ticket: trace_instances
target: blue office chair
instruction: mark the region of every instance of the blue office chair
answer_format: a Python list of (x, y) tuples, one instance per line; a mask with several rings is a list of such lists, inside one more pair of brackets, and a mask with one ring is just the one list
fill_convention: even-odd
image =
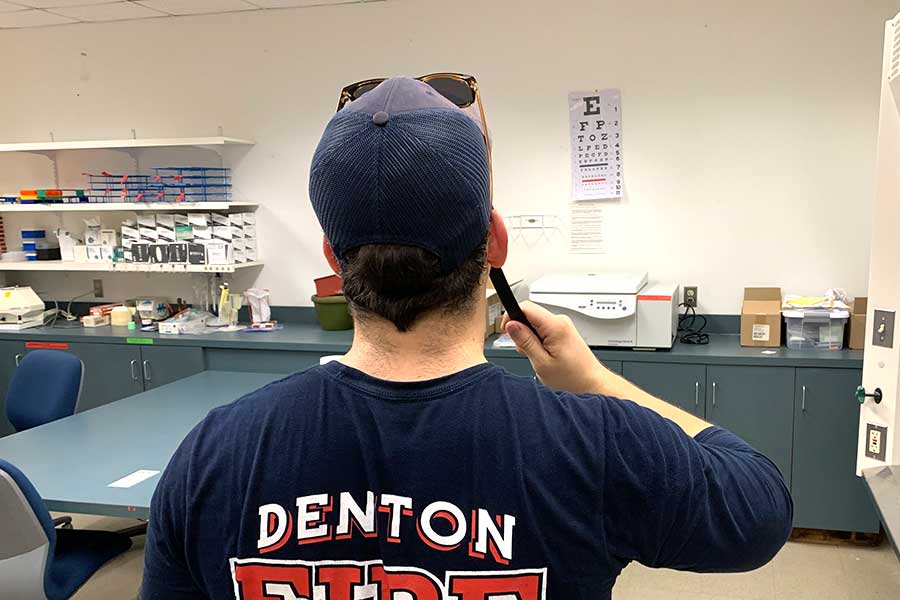
[[(7, 392), (7, 418), (18, 432), (51, 422), (75, 413), (81, 393), (84, 369), (83, 364), (77, 357), (69, 353), (57, 350), (36, 350), (26, 354), (16, 369)], [(71, 516), (62, 516), (54, 520), (55, 526), (71, 527)]]
[(22, 431), (72, 415), (76, 411), (81, 392), (84, 368), (82, 362), (74, 355), (67, 352), (56, 350), (35, 350), (26, 354), (15, 371), (7, 392), (7, 418), (17, 431)]
[(69, 598), (106, 562), (131, 548), (131, 539), (123, 533), (91, 530), (55, 529), (47, 508), (36, 490), (24, 474), (12, 464), (0, 459), (0, 581), (2, 585), (0, 596), (6, 600), (29, 600), (36, 599), (61, 600)]

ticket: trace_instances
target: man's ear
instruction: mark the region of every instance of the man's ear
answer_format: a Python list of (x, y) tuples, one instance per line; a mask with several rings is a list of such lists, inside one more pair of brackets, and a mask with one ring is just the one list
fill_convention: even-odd
[(490, 219), (487, 253), (487, 260), (491, 267), (500, 268), (506, 261), (508, 250), (508, 232), (504, 220), (497, 210), (492, 209)]
[(336, 274), (340, 275), (341, 270), (339, 262), (333, 251), (329, 242), (323, 233), (323, 244), (322, 242), (323, 253), (329, 265)]

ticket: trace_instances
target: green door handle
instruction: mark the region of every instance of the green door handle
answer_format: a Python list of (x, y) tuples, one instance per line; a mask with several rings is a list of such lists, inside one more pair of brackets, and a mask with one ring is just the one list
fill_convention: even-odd
[(875, 388), (874, 393), (866, 393), (865, 386), (859, 385), (855, 392), (855, 397), (860, 404), (864, 403), (866, 398), (869, 397), (873, 398), (876, 404), (880, 404), (882, 400), (883, 396), (882, 392), (880, 388)]

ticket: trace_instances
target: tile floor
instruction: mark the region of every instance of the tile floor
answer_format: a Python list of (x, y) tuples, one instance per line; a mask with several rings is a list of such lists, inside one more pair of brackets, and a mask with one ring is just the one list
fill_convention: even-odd
[[(613, 600), (900, 600), (900, 562), (886, 543), (876, 549), (799, 543), (789, 543), (771, 563), (756, 571), (740, 574), (705, 575), (664, 570), (656, 570), (633, 564), (624, 571), (614, 590)], [(74, 596), (74, 600), (136, 599), (143, 567), (143, 537), (139, 537), (130, 551), (107, 564)], [(73, 522), (79, 528), (120, 529), (134, 524), (133, 520), (76, 515)]]

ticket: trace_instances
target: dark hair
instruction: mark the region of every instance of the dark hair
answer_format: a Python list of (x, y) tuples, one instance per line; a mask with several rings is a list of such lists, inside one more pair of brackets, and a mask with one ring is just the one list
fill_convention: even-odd
[(357, 320), (364, 320), (371, 315), (376, 315), (393, 323), (400, 332), (406, 332), (425, 314), (439, 311), (448, 314), (462, 314), (471, 308), (476, 299), (475, 293), (486, 268), (486, 255), (487, 239), (484, 240), (457, 269), (447, 274), (441, 275), (438, 256), (418, 247), (392, 244), (376, 244), (366, 245), (346, 252), (342, 264), (343, 291)]

